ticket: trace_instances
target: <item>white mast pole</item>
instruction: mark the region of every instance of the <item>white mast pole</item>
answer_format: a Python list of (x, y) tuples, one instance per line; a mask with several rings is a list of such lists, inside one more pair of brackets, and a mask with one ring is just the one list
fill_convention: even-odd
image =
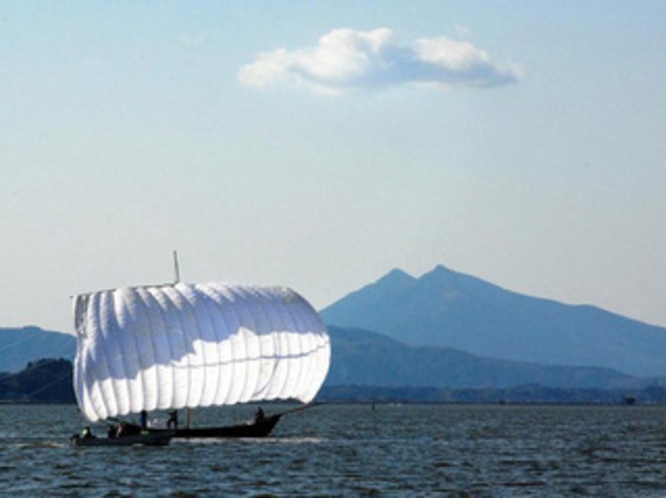
[(175, 278), (175, 282), (176, 284), (180, 282), (180, 274), (178, 258), (178, 254), (176, 250), (173, 251), (174, 264)]

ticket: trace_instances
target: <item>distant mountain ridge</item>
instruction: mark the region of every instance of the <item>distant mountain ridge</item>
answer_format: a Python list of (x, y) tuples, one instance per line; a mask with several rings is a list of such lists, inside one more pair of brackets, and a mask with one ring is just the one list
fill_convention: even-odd
[(613, 369), (637, 376), (657, 376), (666, 374), (666, 329), (637, 321), (590, 306), (575, 306), (512, 292), (477, 278), (439, 266), (417, 279), (400, 270), (394, 270), (374, 283), (350, 294), (323, 310), (321, 314), (327, 324), (375, 331), (410, 345), (449, 347), (488, 357), (543, 364), (571, 366), (593, 366)]
[(0, 328), (0, 372), (17, 372), (25, 368), (28, 362), (32, 362), (46, 358), (60, 358), (73, 360), (76, 348), (76, 338), (71, 335), (57, 332), (44, 330), (38, 327), (28, 326), (20, 328)]
[(383, 335), (359, 329), (347, 329), (329, 325), (332, 348), (331, 368), (325, 384), (329, 386), (346, 385), (423, 388), (427, 387), (452, 389), (467, 388), (505, 388), (529, 384), (560, 388), (634, 389), (646, 387), (652, 381), (636, 378), (608, 368), (541, 365), (529, 363), (486, 358), (450, 348), (414, 346), (409, 346)]

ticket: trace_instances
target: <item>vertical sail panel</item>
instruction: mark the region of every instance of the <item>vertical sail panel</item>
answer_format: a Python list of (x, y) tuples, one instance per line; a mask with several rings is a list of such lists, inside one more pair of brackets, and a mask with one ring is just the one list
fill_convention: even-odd
[[(199, 339), (194, 344), (200, 348), (193, 352), (201, 357), (201, 374), (194, 378), (202, 383), (197, 389), (192, 391), (188, 400), (188, 407), (205, 406), (212, 406), (219, 386), (217, 371), (222, 360), (214, 323), (212, 317), (214, 312), (209, 309), (206, 302), (199, 293), (193, 292), (193, 286), (177, 285), (175, 289), (182, 300), (182, 305), (187, 311), (187, 319), (186, 330), (197, 330)], [(226, 328), (224, 321), (221, 325), (223, 336)]]
[[(101, 339), (107, 346), (103, 351), (106, 355), (106, 360), (112, 380), (108, 388), (113, 391), (105, 396), (105, 400), (109, 402), (109, 410), (122, 412), (131, 410), (130, 385), (134, 380), (126, 376), (127, 369), (126, 365), (127, 357), (124, 350), (129, 348), (123, 347), (126, 340), (125, 334), (118, 329), (114, 314), (113, 297), (108, 291), (99, 296), (99, 311), (96, 316), (99, 317), (98, 330), (101, 335)], [(110, 408), (115, 403), (116, 407)]]
[(276, 287), (235, 286), (216, 283), (193, 285), (179, 283), (167, 286), (126, 288), (77, 296), (74, 307), (78, 343), (74, 383), (77, 400), (85, 416), (91, 421), (148, 410), (232, 404), (253, 401), (295, 398), (307, 403), (314, 398), (327, 375), (330, 359), (330, 345), (325, 325), (311, 305), (291, 289)]
[[(208, 403), (203, 406), (232, 404), (231, 381), (234, 377), (235, 368), (234, 361), (234, 348), (230, 339), (234, 331), (239, 330), (239, 323), (234, 309), (221, 293), (198, 285), (194, 293), (200, 299), (201, 305), (196, 306), (199, 314), (205, 314), (210, 319), (212, 331), (210, 341), (217, 346), (218, 364), (212, 366), (213, 371), (211, 375), (216, 386)], [(211, 383), (211, 388), (215, 387)]]
[(326, 329), (324, 323), (308, 302), (293, 291), (287, 290), (285, 299), (289, 304), (288, 308), (301, 333), (297, 334), (301, 350), (309, 352), (299, 364), (299, 372), (294, 390), (300, 394), (300, 399), (309, 403), (315, 396), (322, 384), (317, 384), (316, 379), (324, 379), (328, 371), (330, 360), (330, 348), (328, 336), (315, 334), (316, 330)]
[(74, 369), (76, 376), (74, 381), (75, 393), (79, 404), (88, 418), (92, 415), (96, 418), (105, 418), (109, 416), (109, 411), (113, 412), (117, 408), (114, 406), (108, 407), (106, 400), (110, 398), (115, 398), (110, 391), (109, 385), (110, 379), (108, 362), (105, 355), (97, 351), (100, 339), (98, 323), (96, 319), (98, 307), (99, 295), (80, 296), (75, 303), (75, 322), (77, 337), (77, 355)]
[(238, 296), (225, 286), (203, 285), (198, 288), (213, 300), (216, 306), (216, 312), (221, 320), (226, 323), (226, 335), (217, 339), (223, 344), (228, 344), (230, 358), (229, 359), (227, 376), (221, 370), (219, 380), (224, 386), (224, 395), (216, 399), (214, 405), (232, 405), (240, 402), (247, 376), (246, 351), (244, 340), (244, 325), (247, 321), (247, 315), (243, 301), (238, 301)]
[[(260, 335), (260, 342), (261, 352), (259, 370), (259, 377), (260, 381), (255, 390), (253, 396), (265, 399), (276, 399), (276, 388), (272, 387), (283, 382), (279, 368), (279, 354), (280, 349), (279, 332)], [(258, 295), (258, 300), (262, 307), (269, 328), (271, 323), (274, 330), (282, 331), (287, 329), (275, 306), (274, 293), (267, 292), (263, 289), (257, 289)]]
[(272, 361), (270, 344), (264, 344), (263, 338), (270, 338), (278, 324), (270, 322), (264, 305), (268, 302), (261, 294), (259, 288), (247, 288), (244, 299), (248, 304), (249, 310), (254, 322), (252, 340), (248, 342), (250, 348), (248, 357), (251, 373), (246, 384), (243, 399), (250, 401), (257, 399), (265, 399), (265, 391), (272, 378), (272, 370), (271, 365)]
[(158, 392), (156, 388), (158, 381), (157, 357), (155, 341), (147, 314), (143, 312), (143, 300), (139, 292), (135, 289), (122, 289), (113, 293), (116, 303), (118, 326), (127, 336), (133, 339), (137, 361), (136, 368), (139, 373), (137, 377), (137, 392), (140, 388), (140, 394), (137, 393), (137, 403), (142, 403), (146, 410), (155, 410), (158, 405)]
[[(141, 314), (145, 329), (134, 329), (126, 331), (136, 336), (138, 340), (150, 340), (154, 348), (154, 364), (156, 368), (156, 375), (155, 384), (146, 386), (155, 391), (157, 400), (156, 409), (165, 409), (176, 406), (180, 403), (176, 392), (178, 385), (175, 376), (175, 367), (178, 362), (174, 349), (178, 341), (178, 337), (167, 336), (165, 325), (159, 305), (151, 291), (152, 288), (136, 288), (137, 296), (137, 313)], [(128, 375), (138, 376), (140, 372), (128, 372)]]

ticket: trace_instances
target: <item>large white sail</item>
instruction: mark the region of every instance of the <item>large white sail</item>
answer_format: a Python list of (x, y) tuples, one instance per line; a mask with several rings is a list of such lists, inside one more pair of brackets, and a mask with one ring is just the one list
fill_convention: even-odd
[(264, 400), (294, 398), (306, 403), (312, 400), (325, 380), (330, 364), (330, 344), (324, 323), (310, 304), (293, 290), (283, 287), (238, 286), (214, 283), (195, 285), (179, 283), (173, 285), (131, 287), (79, 295), (74, 302), (75, 325), (78, 341), (74, 378), (75, 393), (82, 412), (90, 421), (146, 411), (222, 405)]

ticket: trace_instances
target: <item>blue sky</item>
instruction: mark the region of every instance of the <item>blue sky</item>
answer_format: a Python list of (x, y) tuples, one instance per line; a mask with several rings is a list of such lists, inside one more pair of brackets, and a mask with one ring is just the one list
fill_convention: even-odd
[(666, 325), (666, 219), (664, 215), (666, 131), (666, 3), (660, 1), (454, 2), (417, 0), (352, 2), (13, 2), (0, 3), (0, 195), (2, 199), (0, 261), (0, 326), (36, 325), (71, 332), (69, 295), (101, 288), (169, 281), (172, 277), (171, 250), (179, 250), (183, 280), (289, 285), (321, 308), (398, 267), (417, 276), (439, 264), (492, 281), (511, 290), (574, 304), (588, 303), (655, 324)]

